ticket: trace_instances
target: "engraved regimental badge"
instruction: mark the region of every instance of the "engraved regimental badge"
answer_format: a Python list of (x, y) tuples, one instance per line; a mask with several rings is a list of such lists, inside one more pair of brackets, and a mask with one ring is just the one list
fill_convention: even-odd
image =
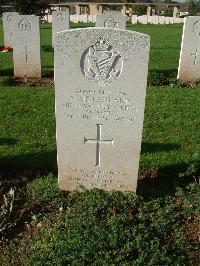
[(193, 26), (193, 31), (195, 35), (195, 36), (199, 37), (200, 35), (200, 21), (198, 21), (194, 23)]
[(109, 18), (106, 20), (105, 19), (104, 26), (107, 28), (118, 28), (118, 22), (116, 21), (111, 17)]
[(57, 16), (57, 21), (61, 22), (65, 19), (62, 13), (58, 13)]
[(27, 18), (23, 18), (19, 23), (19, 26), (20, 30), (24, 30), (27, 31), (31, 29), (32, 28), (32, 24), (31, 23)]
[(116, 51), (113, 48), (109, 43), (102, 35), (97, 41), (86, 50), (82, 57), (81, 63), (82, 71), (85, 77), (89, 80), (95, 82), (100, 86), (105, 86), (110, 84), (116, 81), (116, 80), (120, 75), (122, 71), (123, 65), (122, 59), (120, 54)]
[(7, 18), (8, 23), (10, 23), (12, 18), (12, 15), (8, 15)]

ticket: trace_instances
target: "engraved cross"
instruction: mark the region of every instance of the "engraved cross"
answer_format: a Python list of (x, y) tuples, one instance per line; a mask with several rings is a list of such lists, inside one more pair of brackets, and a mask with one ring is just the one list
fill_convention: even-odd
[(95, 139), (88, 139), (84, 137), (84, 144), (89, 143), (96, 143), (96, 165), (94, 166), (100, 166), (100, 145), (103, 144), (109, 144), (113, 145), (113, 139), (109, 140), (103, 140), (101, 134), (102, 124), (96, 124), (97, 126), (97, 138)]
[(198, 50), (196, 49), (195, 53), (194, 53), (190, 55), (194, 57), (194, 59), (193, 64), (196, 65), (197, 61)]
[(25, 46), (25, 54), (26, 64), (28, 60), (28, 59), (27, 46)]

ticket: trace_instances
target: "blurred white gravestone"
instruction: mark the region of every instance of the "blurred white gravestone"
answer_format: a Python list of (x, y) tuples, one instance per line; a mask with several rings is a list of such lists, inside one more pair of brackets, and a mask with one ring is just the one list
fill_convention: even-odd
[(170, 24), (170, 17), (165, 17), (165, 24), (168, 24), (166, 25)]
[(41, 78), (41, 55), (40, 32), (40, 17), (35, 16), (31, 15), (17, 15), (14, 22), (12, 26), (13, 28), (13, 50), (14, 72), (15, 77), (36, 77)]
[(138, 22), (142, 24), (147, 24), (148, 22), (148, 16), (146, 15), (141, 15), (143, 16), (138, 16)]
[(156, 15), (154, 16), (152, 16), (152, 24), (158, 25), (159, 21), (159, 17)]
[(53, 46), (54, 33), (61, 31), (68, 30), (69, 28), (69, 18), (70, 20), (69, 10), (64, 10), (66, 11), (53, 11), (52, 14), (52, 44)]
[(19, 14), (16, 12), (6, 12), (4, 13), (3, 14), (3, 24), (4, 40), (4, 47), (11, 47), (11, 48), (13, 47), (12, 38), (12, 22), (15, 18), (16, 14), (17, 15)]
[(81, 187), (90, 188), (94, 187), (107, 190), (136, 191), (142, 134), (147, 79), (150, 39), (147, 35), (131, 31), (117, 29), (95, 28), (85, 28), (55, 33), (55, 81), (57, 148), (59, 187), (64, 190), (71, 191)]
[(163, 16), (159, 16), (158, 19), (160, 25), (164, 25), (165, 23), (165, 17)]
[(196, 81), (196, 80), (200, 79), (200, 16), (193, 16), (189, 17), (185, 17), (185, 21), (183, 30), (182, 41), (180, 56), (179, 63), (178, 73), (178, 77), (177, 78), (185, 82), (191, 83)]
[(147, 17), (147, 22), (148, 24), (152, 24), (152, 16), (147, 16), (148, 18)]
[(132, 24), (137, 24), (137, 18), (138, 20), (137, 15), (132, 15), (132, 16), (131, 20)]
[(126, 29), (126, 26), (127, 16), (121, 14), (121, 12), (116, 12), (112, 11), (114, 12), (106, 12), (105, 14), (99, 15), (96, 16), (96, 27), (114, 28), (122, 29)]
[(170, 24), (174, 24), (174, 18), (172, 17), (170, 17)]

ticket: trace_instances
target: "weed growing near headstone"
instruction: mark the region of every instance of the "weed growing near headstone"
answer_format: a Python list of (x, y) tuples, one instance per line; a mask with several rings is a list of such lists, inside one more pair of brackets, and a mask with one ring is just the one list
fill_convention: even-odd
[[(132, 193), (126, 195), (119, 192), (107, 192), (94, 189), (81, 193), (77, 192), (68, 197), (63, 204), (63, 208), (43, 216), (39, 216), (33, 215), (32, 223), (30, 222), (25, 236), (21, 242), (12, 242), (4, 251), (4, 259), (9, 260), (15, 256), (14, 260), (25, 265), (33, 261), (38, 265), (112, 265), (193, 265), (197, 265), (198, 261), (198, 255), (195, 255), (198, 249), (198, 245), (195, 234), (198, 227), (198, 217), (200, 213), (199, 202), (199, 186), (191, 185), (184, 190), (176, 192), (178, 196), (146, 200)], [(194, 228), (194, 231), (190, 230), (190, 235), (187, 235), (186, 228)], [(12, 254), (10, 258), (7, 255)]]

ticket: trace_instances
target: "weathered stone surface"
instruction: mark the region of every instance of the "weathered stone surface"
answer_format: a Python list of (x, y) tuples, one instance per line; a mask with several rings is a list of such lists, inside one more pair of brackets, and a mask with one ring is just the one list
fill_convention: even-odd
[(53, 45), (54, 33), (61, 31), (68, 30), (69, 28), (69, 18), (70, 20), (69, 10), (64, 10), (66, 11), (53, 11), (52, 14), (52, 43)]
[(4, 40), (4, 47), (11, 47), (11, 48), (13, 47), (12, 38), (12, 22), (15, 18), (16, 14), (17, 15), (19, 14), (16, 12), (6, 12), (4, 13), (3, 14), (3, 24)]
[(150, 39), (147, 35), (131, 31), (117, 29), (95, 28), (86, 28), (62, 32), (55, 34), (55, 86), (56, 108), (57, 150), (59, 181), (60, 189), (71, 191), (81, 187), (90, 188), (96, 187), (107, 190), (135, 191), (136, 189), (142, 134), (148, 65)]
[(97, 15), (96, 18), (96, 27), (114, 28), (122, 29), (126, 29), (126, 26), (127, 16), (123, 15), (119, 12), (106, 12), (105, 14), (101, 15)]
[(14, 22), (12, 26), (13, 30), (13, 50), (14, 72), (15, 77), (41, 77), (41, 53), (40, 48), (41, 50), (40, 37), (40, 17), (35, 16), (31, 15), (17, 15)]
[(185, 17), (185, 21), (183, 30), (182, 41), (180, 56), (178, 74), (178, 79), (179, 79), (185, 82), (194, 82), (199, 79), (200, 79), (200, 16), (193, 16), (189, 17)]

